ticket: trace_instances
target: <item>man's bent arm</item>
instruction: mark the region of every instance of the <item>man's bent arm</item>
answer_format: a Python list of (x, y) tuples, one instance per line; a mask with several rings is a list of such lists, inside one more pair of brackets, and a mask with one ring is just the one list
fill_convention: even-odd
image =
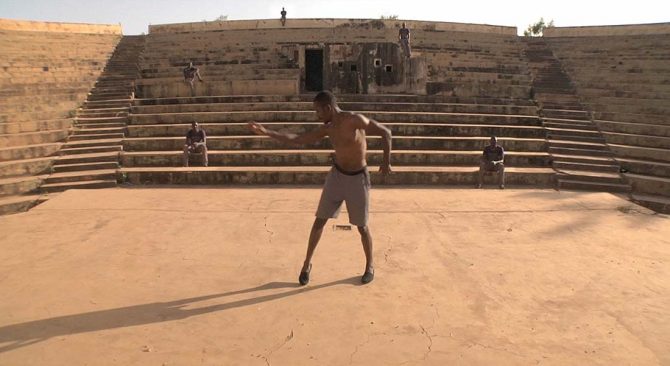
[(383, 164), (386, 166), (390, 166), (390, 157), (392, 146), (392, 134), (390, 130), (375, 120), (370, 119), (365, 130), (367, 134), (373, 135), (377, 135), (382, 137), (383, 158)]

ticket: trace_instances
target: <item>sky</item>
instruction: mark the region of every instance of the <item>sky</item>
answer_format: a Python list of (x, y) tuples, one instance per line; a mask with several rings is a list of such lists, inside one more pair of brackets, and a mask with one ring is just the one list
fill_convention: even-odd
[(670, 22), (670, 1), (650, 0), (625, 1), (525, 0), (462, 0), (458, 1), (442, 0), (362, 0), (323, 1), (319, 0), (251, 0), (237, 1), (215, 0), (0, 0), (0, 18), (85, 23), (122, 24), (124, 34), (130, 35), (146, 33), (148, 24), (162, 24), (207, 21), (214, 20), (224, 14), (231, 20), (279, 18), (282, 6), (286, 8), (289, 18), (360, 18), (377, 19), (381, 16), (398, 15), (400, 19), (438, 21), (516, 26), (520, 34), (529, 25), (542, 17), (548, 21), (553, 19), (556, 26), (608, 25)]

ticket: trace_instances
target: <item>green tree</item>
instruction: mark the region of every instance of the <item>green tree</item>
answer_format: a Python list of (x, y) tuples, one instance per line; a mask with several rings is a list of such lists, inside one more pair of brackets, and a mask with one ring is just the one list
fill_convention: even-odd
[(545, 29), (547, 28), (554, 27), (554, 20), (552, 20), (548, 23), (545, 23), (544, 19), (540, 17), (540, 20), (534, 24), (530, 24), (526, 30), (524, 32), (524, 36), (533, 36), (535, 37), (542, 36)]
[(386, 15), (381, 15), (380, 19), (383, 20), (396, 20), (400, 17), (397, 15), (392, 15), (384, 16)]

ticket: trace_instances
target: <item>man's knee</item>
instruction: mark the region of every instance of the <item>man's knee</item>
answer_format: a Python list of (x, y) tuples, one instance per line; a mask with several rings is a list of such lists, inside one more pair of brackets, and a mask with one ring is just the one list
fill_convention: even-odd
[(185, 145), (183, 149), (183, 153), (187, 155), (188, 155), (190, 151), (189, 150), (189, 146), (187, 145)]
[(369, 229), (367, 225), (363, 225), (365, 226), (357, 226), (358, 231), (361, 235), (365, 235), (369, 234)]

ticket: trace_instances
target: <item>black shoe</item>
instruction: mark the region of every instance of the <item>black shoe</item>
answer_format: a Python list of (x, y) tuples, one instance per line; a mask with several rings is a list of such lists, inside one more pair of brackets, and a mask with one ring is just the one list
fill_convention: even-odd
[(304, 285), (308, 284), (310, 279), (309, 276), (312, 268), (312, 264), (310, 263), (307, 271), (304, 271), (300, 273), (299, 278), (299, 283), (304, 286)]
[(361, 280), (362, 283), (365, 284), (372, 282), (374, 278), (374, 270), (373, 268), (371, 269), (366, 271), (362, 277)]

